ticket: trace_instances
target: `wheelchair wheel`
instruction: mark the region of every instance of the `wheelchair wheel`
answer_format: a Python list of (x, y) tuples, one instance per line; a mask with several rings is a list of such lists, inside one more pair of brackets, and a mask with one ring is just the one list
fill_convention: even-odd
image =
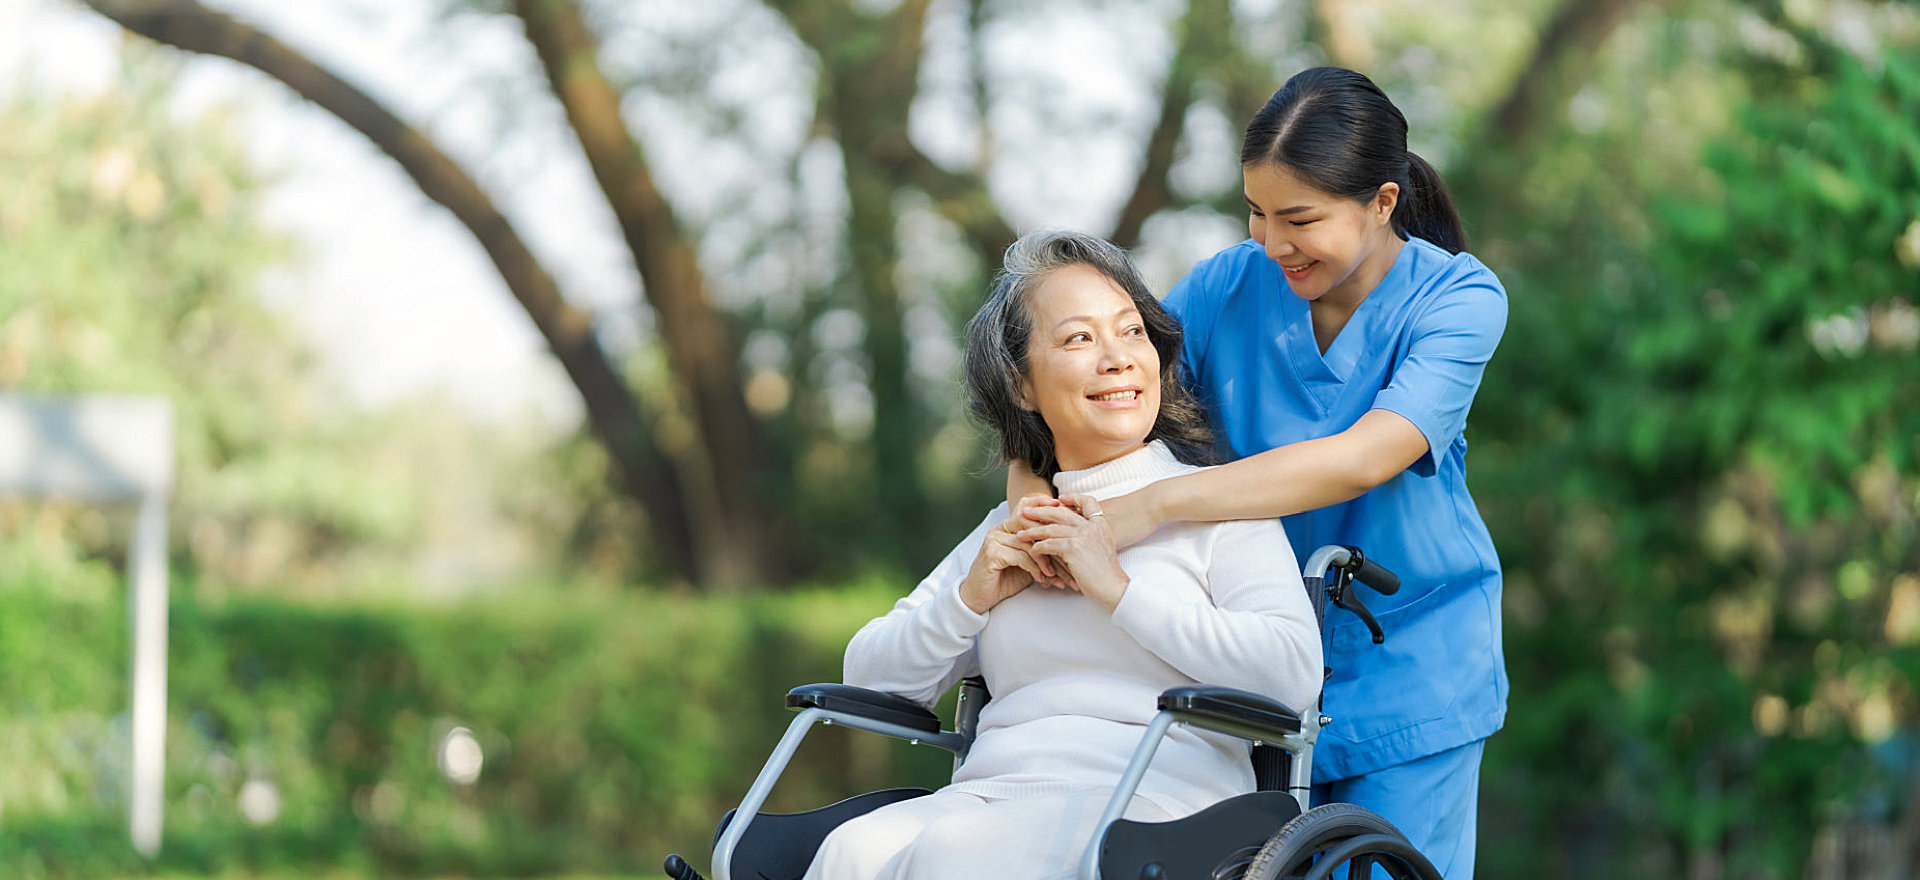
[(1288, 822), (1268, 840), (1246, 869), (1245, 880), (1328, 880), (1341, 865), (1349, 865), (1348, 880), (1370, 880), (1377, 868), (1395, 880), (1441, 880), (1438, 872), (1389, 821), (1355, 804), (1339, 803), (1316, 807)]

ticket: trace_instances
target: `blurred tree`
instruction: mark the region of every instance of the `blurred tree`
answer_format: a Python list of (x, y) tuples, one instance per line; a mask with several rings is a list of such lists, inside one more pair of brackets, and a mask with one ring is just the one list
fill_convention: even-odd
[[(88, 4), (133, 31), (180, 48), (230, 57), (264, 71), (352, 125), (402, 165), (427, 195), (447, 206), (475, 234), (582, 394), (593, 430), (619, 469), (627, 492), (646, 507), (654, 548), (672, 571), (718, 588), (736, 588), (777, 578), (796, 558), (780, 546), (794, 528), (774, 525), (791, 512), (773, 501), (792, 483), (782, 477), (762, 424), (750, 414), (740, 369), (741, 335), (715, 303), (696, 254), (697, 235), (683, 225), (656, 185), (642, 146), (621, 115), (621, 94), (599, 61), (598, 41), (579, 5), (569, 0), (529, 0), (511, 5), (618, 221), (658, 326), (678, 400), (665, 402), (693, 425), (695, 440), (663, 448), (656, 425), (674, 413), (650, 412), (648, 398), (631, 390), (593, 332), (591, 317), (565, 301), (554, 281), (478, 184), (426, 136), (354, 86), (254, 27), (200, 4), (99, 1)], [(991, 265), (1013, 233), (989, 200), (982, 176), (946, 169), (926, 158), (907, 137), (907, 120), (917, 89), (928, 0), (913, 0), (883, 12), (864, 12), (858, 4), (793, 2), (773, 4), (821, 63), (818, 118), (838, 138), (848, 191), (846, 283), (864, 326), (865, 373), (872, 393), (871, 485), (877, 497), (880, 541), (928, 542), (927, 500), (919, 454), (933, 428), (907, 383), (907, 334), (900, 299), (897, 201), (902, 180), (923, 191), (962, 229), (983, 265)], [(1122, 240), (1135, 238), (1145, 217), (1175, 200), (1165, 178), (1196, 78), (1217, 60), (1233, 20), (1223, 0), (1192, 3), (1144, 170), (1118, 230)], [(977, 28), (986, 16), (977, 3), (971, 20)]]
[[(1915, 24), (1908, 13), (1863, 3), (1853, 14), (1886, 15), (1885, 42), (1862, 58), (1833, 44), (1831, 21), (1777, 28), (1741, 9), (1696, 3), (1686, 19), (1647, 29), (1590, 84), (1584, 127), (1551, 132), (1534, 144), (1541, 161), (1508, 188), (1512, 212), (1485, 212), (1516, 304), (1506, 341), (1475, 414), (1477, 481), (1508, 565), (1509, 648), (1516, 709), (1493, 757), (1492, 809), (1526, 823), (1515, 834), (1560, 841), (1547, 876), (1604, 876), (1628, 870), (1720, 877), (1837, 876), (1855, 870), (1815, 855), (1814, 839), (1862, 820), (1900, 834), (1873, 869), (1904, 877), (1920, 803), (1912, 754), (1920, 561), (1920, 418), (1907, 403), (1920, 398), (1920, 324), (1913, 294), (1920, 286), (1920, 69), (1911, 61)], [(1598, 89), (1610, 87), (1633, 112), (1609, 113)], [(1675, 64), (1667, 59), (1705, 49), (1708, 57)]]
[[(0, 109), (0, 241), (0, 388), (68, 394), (103, 389), (165, 394), (177, 407), (180, 476), (177, 520), (189, 536), (188, 549), (210, 580), (245, 584), (285, 575), (291, 565), (327, 566), (351, 552), (408, 546), (416, 539), (409, 499), (377, 462), (349, 460), (338, 451), (358, 447), (357, 423), (314, 419), (328, 398), (311, 356), (280, 315), (264, 306), (256, 290), (262, 271), (291, 257), (290, 243), (259, 221), (260, 176), (248, 166), (218, 115), (182, 124), (169, 120), (168, 83), (177, 64), (146, 56), (129, 62), (120, 91), (85, 101), (26, 100)], [(5, 533), (100, 549), (114, 541), (107, 519), (80, 510), (10, 501), (3, 507)]]
[[(414, 132), (258, 33), (191, 3), (95, 2), (140, 32), (263, 66), (370, 134), (475, 228), (598, 412), (594, 432), (655, 525), (655, 553), (691, 548), (696, 492), (724, 492), (698, 459), (643, 477), (673, 456), (702, 456), (736, 392), (765, 436), (745, 492), (784, 540), (850, 532), (885, 553), (944, 536), (919, 525), (962, 492), (934, 490), (952, 414), (951, 377), (916, 374), (915, 360), (969, 310), (1030, 189), (1106, 139), (1139, 144), (1138, 173), (1113, 201), (1116, 239), (1150, 246), (1156, 223), (1238, 216), (1233, 129), (1286, 73), (1324, 57), (1364, 67), (1394, 94), (1455, 185), (1479, 253), (1513, 292), (1510, 328), (1473, 413), (1475, 487), (1505, 560), (1513, 714), (1489, 750), (1486, 874), (1792, 877), (1806, 869), (1814, 835), (1850, 817), (1913, 818), (1920, 577), (1916, 546), (1915, 279), (1920, 270), (1914, 48), (1920, 34), (1912, 4), (1589, 0), (1431, 7), (1396, 0), (1282, 5), (1257, 16), (1240, 3), (1097, 4), (1166, 28), (1159, 102), (1138, 127), (1085, 118), (988, 44), (1020, 31), (1044, 31), (1058, 3), (717, 1), (712, 31), (652, 26), (673, 4), (453, 4), (452, 16), (514, 16), (592, 163), (633, 250), (680, 248), (678, 258), (634, 256), (667, 345), (713, 338), (676, 335), (658, 291), (727, 328), (715, 344), (739, 375), (711, 383), (715, 413), (700, 418), (686, 352), (616, 366), (479, 192)], [(636, 123), (655, 102), (691, 109), (701, 150), (747, 155), (744, 183), (652, 166), (673, 132)], [(755, 107), (775, 90), (763, 80), (729, 97), (726, 74), (792, 70), (802, 106), (791, 142), (754, 141)], [(1029, 112), (1046, 133), (1010, 148), (1004, 115)], [(590, 481), (596, 466), (577, 446), (559, 466), (573, 485)], [(926, 136), (925, 117), (940, 108), (963, 123)], [(841, 390), (871, 395), (844, 418)], [(684, 404), (652, 387), (676, 376)], [(741, 64), (762, 54), (791, 67)]]
[[(575, 519), (548, 514), (565, 480), (522, 486), (517, 481), (552, 470), (551, 440), (535, 426), (478, 425), (447, 400), (421, 395), (369, 412), (329, 383), (317, 358), (265, 281), (301, 261), (292, 241), (264, 221), (261, 203), (271, 180), (237, 143), (234, 120), (224, 109), (186, 117), (173, 92), (181, 60), (148, 49), (129, 53), (114, 92), (90, 98), (38, 97), (0, 105), (0, 244), (0, 389), (60, 394), (117, 391), (165, 395), (177, 409), (179, 463), (175, 557), (183, 570), (182, 588), (216, 592), (265, 590), (310, 595), (401, 581), (422, 592), (466, 587), (550, 563), (547, 535), (567, 533)], [(9, 561), (116, 555), (128, 518), (66, 503), (0, 499), (0, 533)]]
[[(655, 323), (668, 394), (637, 386), (596, 337), (593, 316), (572, 305), (483, 189), (429, 137), (348, 81), (249, 24), (190, 0), (90, 0), (88, 5), (137, 33), (183, 49), (228, 57), (264, 71), (366, 135), (473, 231), (580, 391), (592, 430), (647, 517), (653, 551), (670, 572), (716, 588), (737, 588), (801, 575), (821, 560), (825, 539), (854, 528), (885, 557), (922, 566), (942, 547), (956, 497), (977, 504), (978, 493), (928, 493), (954, 462), (926, 458), (959, 410), (953, 392), (916, 386), (914, 362), (929, 328), (952, 334), (1015, 229), (990, 179), (1008, 165), (994, 138), (994, 107), (1033, 98), (1032, 88), (1006, 85), (985, 49), (992, 33), (1045, 27), (1047, 9), (1017, 2), (905, 0), (890, 4), (805, 0), (735, 3), (715, 29), (681, 45), (651, 34), (662, 57), (608, 64), (601, 47), (610, 40), (627, 48), (659, 12), (562, 0), (450, 3), (450, 15), (511, 16), (525, 36), (618, 224)], [(810, 233), (832, 249), (820, 279), (761, 300), (765, 314), (720, 305), (719, 293), (736, 283), (729, 266), (718, 281), (699, 255), (718, 248), (714, 223), (689, 222), (675, 206), (648, 145), (666, 134), (636, 126), (633, 99), (680, 91), (717, 116), (757, 116), (702, 89), (724, 75), (730, 51), (748, 58), (797, 44), (814, 82), (810, 131), (791, 158), (789, 190), (805, 190), (806, 153), (822, 146), (838, 159), (839, 234)], [(1301, 18), (1337, 61), (1364, 65), (1378, 41), (1352, 10), (1331, 3), (1251, 15), (1225, 0), (1191, 0), (1168, 9), (1141, 3), (1131, 21), (1165, 34), (1164, 72), (1144, 80), (1160, 96), (1129, 161), (1134, 175), (1107, 233), (1125, 246), (1139, 245), (1150, 220), (1202, 204), (1238, 215), (1238, 190), (1230, 181), (1198, 187), (1176, 185), (1174, 172), (1195, 120), (1247, 118), (1284, 74), (1317, 56), (1310, 45), (1291, 58), (1266, 48), (1275, 36), (1296, 47), (1286, 22)], [(1569, 0), (1553, 8), (1532, 62), (1473, 101), (1501, 109), (1490, 130), (1515, 143), (1553, 123), (1585, 64), (1629, 14), (1633, 0)], [(936, 160), (913, 130), (935, 72), (958, 69), (972, 106), (958, 113), (977, 134), (973, 146), (943, 144)], [(954, 293), (933, 312), (912, 285), (928, 222), (967, 253), (933, 282)], [(780, 333), (762, 337), (765, 360), (785, 360), (786, 377), (742, 361), (756, 326)], [(930, 65), (927, 39), (938, 30), (963, 51)], [(766, 221), (751, 208), (733, 210), (749, 235), (764, 234)], [(720, 124), (736, 136), (756, 123), (735, 118)], [(1049, 118), (1055, 137), (1083, 134)], [(1111, 122), (1083, 135), (1112, 140)], [(731, 245), (734, 257), (747, 258), (754, 245)]]

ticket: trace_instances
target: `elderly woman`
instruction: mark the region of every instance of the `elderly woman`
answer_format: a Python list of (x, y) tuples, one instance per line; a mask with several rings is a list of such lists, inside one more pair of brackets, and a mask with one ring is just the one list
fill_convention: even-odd
[[(1201, 682), (1239, 687), (1303, 708), (1316, 696), (1322, 674), (1320, 637), (1287, 538), (1276, 520), (1173, 524), (1118, 552), (1103, 520), (1099, 500), (1198, 469), (1211, 446), (1203, 416), (1175, 378), (1181, 347), (1181, 328), (1148, 292), (1123, 250), (1095, 237), (1056, 232), (1027, 235), (1010, 248), (989, 299), (968, 327), (966, 370), (973, 412), (997, 433), (1003, 458), (1039, 463), (1068, 504), (1032, 512), (1042, 523), (1023, 544), (1008, 527), (1006, 505), (996, 508), (910, 594), (854, 635), (845, 657), (845, 681), (931, 705), (964, 676), (983, 674), (994, 697), (980, 715), (977, 740), (950, 785), (930, 795), (891, 805), (845, 824), (828, 837), (806, 876), (823, 880), (1069, 877), (1163, 689)], [(1155, 822), (1183, 816), (1254, 786), (1245, 742), (1181, 726), (1169, 733), (1125, 815)], [(1049, 587), (1035, 579), (1041, 553), (1061, 561), (1069, 587)]]

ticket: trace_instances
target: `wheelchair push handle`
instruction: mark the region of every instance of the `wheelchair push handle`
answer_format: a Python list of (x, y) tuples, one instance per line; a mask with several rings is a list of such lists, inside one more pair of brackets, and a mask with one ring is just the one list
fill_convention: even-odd
[(672, 880), (704, 880), (706, 879), (680, 856), (675, 853), (666, 857), (664, 864), (665, 874)]
[(1358, 547), (1348, 546), (1352, 558), (1357, 564), (1354, 571), (1354, 579), (1366, 585), (1382, 595), (1394, 595), (1400, 588), (1399, 578), (1394, 573), (1370, 559)]
[[(1317, 588), (1324, 582), (1326, 600), (1335, 606), (1352, 612), (1366, 625), (1374, 644), (1383, 644), (1385, 640), (1384, 630), (1369, 609), (1350, 586), (1355, 579), (1383, 595), (1393, 595), (1401, 588), (1397, 575), (1367, 557), (1359, 547), (1348, 545), (1327, 545), (1314, 552), (1309, 558), (1304, 575)], [(1330, 569), (1333, 576), (1323, 582), (1319, 579)]]

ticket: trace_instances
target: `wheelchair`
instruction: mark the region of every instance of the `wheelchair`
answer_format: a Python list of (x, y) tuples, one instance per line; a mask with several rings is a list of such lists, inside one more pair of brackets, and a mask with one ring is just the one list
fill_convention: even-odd
[[(1080, 862), (1077, 880), (1327, 880), (1343, 867), (1339, 877), (1390, 877), (1394, 880), (1441, 880), (1438, 872), (1389, 821), (1355, 804), (1337, 803), (1310, 808), (1312, 750), (1320, 729), (1331, 721), (1314, 708), (1303, 715), (1259, 694), (1205, 684), (1171, 688), (1157, 697), (1158, 712), (1146, 727)], [(867, 793), (802, 813), (760, 813), (760, 808), (814, 724), (842, 726), (941, 748), (954, 754), (956, 767), (966, 759), (981, 708), (990, 697), (984, 681), (976, 676), (960, 683), (954, 730), (942, 730), (939, 718), (918, 704), (893, 695), (840, 684), (813, 684), (792, 689), (786, 706), (799, 711), (741, 802), (719, 822), (711, 863), (715, 880), (797, 880), (805, 873), (826, 836), (840, 824), (886, 805), (931, 793), (923, 788), (900, 788)], [(1121, 819), (1165, 733), (1178, 723), (1249, 740), (1257, 790), (1225, 800), (1191, 815), (1162, 823)], [(1398, 590), (1398, 578), (1351, 546), (1328, 545), (1310, 554), (1302, 576), (1323, 628), (1327, 604), (1353, 611), (1366, 624), (1376, 645), (1386, 636), (1351, 586), (1357, 582), (1388, 596)], [(682, 857), (670, 854), (663, 865), (670, 880), (707, 880)]]

